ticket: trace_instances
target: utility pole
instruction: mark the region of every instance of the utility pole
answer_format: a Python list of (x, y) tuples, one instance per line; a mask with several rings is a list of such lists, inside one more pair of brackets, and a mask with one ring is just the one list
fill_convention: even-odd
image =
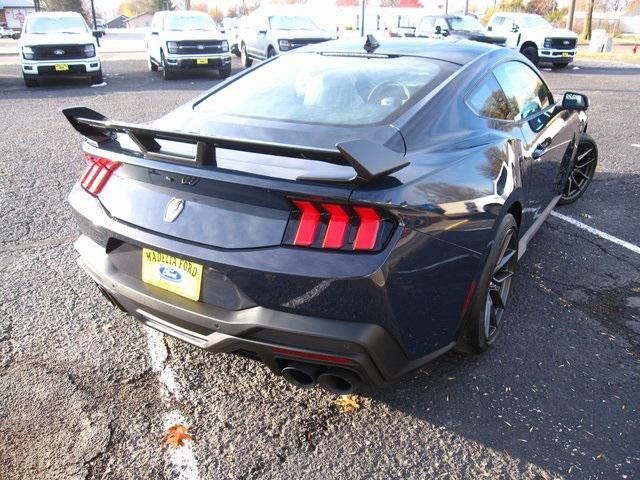
[(469, 0), (465, 0), (464, 14), (465, 16), (468, 15), (469, 7)]
[(567, 20), (566, 27), (568, 30), (572, 30), (573, 26), (575, 9), (576, 4), (576, 0), (571, 0), (571, 5), (570, 3), (569, 11), (567, 16)]
[(365, 8), (366, 0), (361, 0), (361, 36), (364, 37), (365, 23)]
[[(94, 0), (90, 0), (92, 13), (93, 25), (93, 31), (96, 32), (97, 30), (96, 15), (95, 13)], [(100, 46), (100, 41), (98, 36), (96, 36), (96, 41), (98, 46)]]
[(448, 7), (449, 1), (447, 0), (445, 0), (445, 12), (444, 12), (446, 16), (448, 13)]

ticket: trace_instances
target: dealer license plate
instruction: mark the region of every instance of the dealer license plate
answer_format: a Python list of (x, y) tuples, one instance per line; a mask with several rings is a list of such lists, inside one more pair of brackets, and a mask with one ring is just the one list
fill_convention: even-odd
[(196, 61), (197, 64), (208, 64), (208, 59), (206, 58), (197, 58)]
[(58, 71), (67, 71), (69, 70), (69, 66), (66, 64), (55, 64), (55, 70)]
[(142, 279), (144, 282), (180, 295), (195, 301), (199, 301), (201, 290), (203, 266), (199, 264), (149, 249), (143, 248), (142, 253)]

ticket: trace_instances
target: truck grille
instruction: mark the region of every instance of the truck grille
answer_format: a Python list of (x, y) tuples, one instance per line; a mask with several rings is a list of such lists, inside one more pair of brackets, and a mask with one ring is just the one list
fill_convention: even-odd
[(85, 45), (44, 45), (42, 46), (36, 46), (32, 47), (34, 52), (33, 59), (36, 60), (51, 60), (74, 59), (87, 58), (84, 49)]
[(291, 49), (293, 49), (301, 47), (308, 45), (313, 44), (324, 42), (328, 40), (327, 38), (307, 38), (303, 39), (290, 39)]
[(183, 41), (177, 42), (178, 46), (178, 54), (213, 54), (222, 53), (222, 42), (215, 40), (207, 40), (199, 41)]
[(558, 49), (574, 49), (576, 46), (576, 39), (572, 38), (551, 38), (551, 48)]

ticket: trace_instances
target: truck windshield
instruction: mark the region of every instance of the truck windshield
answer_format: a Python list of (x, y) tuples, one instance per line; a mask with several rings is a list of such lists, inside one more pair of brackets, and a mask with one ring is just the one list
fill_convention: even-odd
[(270, 16), (269, 19), (270, 28), (280, 30), (318, 30), (319, 28), (310, 17), (302, 16)]
[(473, 31), (480, 31), (485, 30), (483, 26), (476, 18), (469, 16), (465, 16), (463, 17), (452, 17), (448, 19), (449, 25), (452, 30)]
[(64, 33), (84, 33), (89, 31), (83, 18), (79, 16), (62, 16), (58, 17), (52, 16), (43, 16), (29, 17), (26, 26), (25, 33), (30, 34)]
[(185, 15), (169, 15), (164, 18), (164, 30), (177, 31), (200, 30), (216, 30), (216, 26), (211, 17), (207, 15), (192, 15), (187, 14)]
[(248, 117), (316, 124), (354, 126), (387, 122), (431, 91), (458, 68), (456, 64), (419, 57), (390, 57), (334, 55), (301, 52), (281, 56), (232, 82), (203, 100), (195, 107), (217, 116)]
[(551, 27), (551, 25), (543, 18), (539, 16), (535, 15), (529, 16), (524, 16), (514, 22), (523, 28), (544, 27)]

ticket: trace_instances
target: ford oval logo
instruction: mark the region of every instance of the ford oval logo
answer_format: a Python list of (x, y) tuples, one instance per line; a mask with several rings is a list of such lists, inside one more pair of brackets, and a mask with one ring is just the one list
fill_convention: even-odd
[(182, 276), (179, 271), (167, 266), (162, 266), (159, 270), (161, 277), (172, 282), (178, 283), (182, 281)]
[(54, 49), (54, 54), (57, 55), (61, 55), (65, 54), (65, 51), (61, 49), (56, 49), (55, 51)]

